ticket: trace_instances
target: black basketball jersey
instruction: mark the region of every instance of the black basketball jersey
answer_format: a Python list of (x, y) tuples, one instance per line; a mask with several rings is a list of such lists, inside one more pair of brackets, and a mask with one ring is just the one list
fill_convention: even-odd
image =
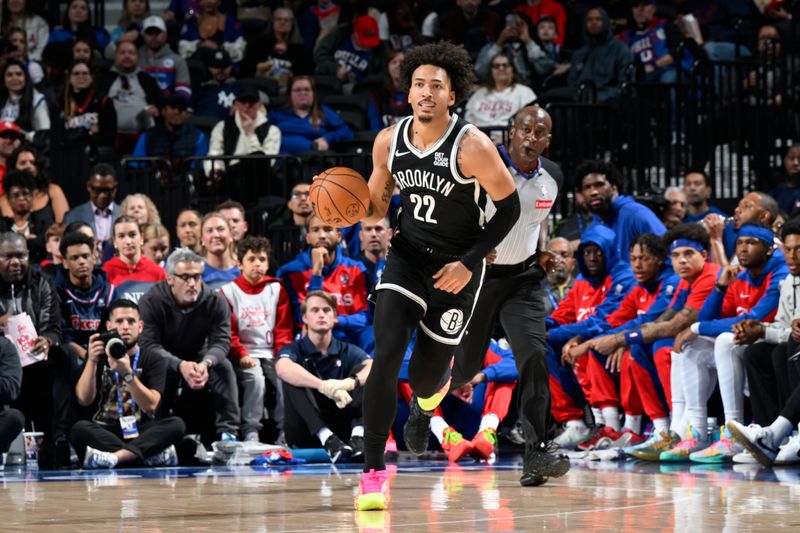
[(398, 230), (401, 237), (414, 246), (428, 248), (447, 255), (460, 256), (469, 250), (479, 237), (485, 221), (484, 208), (486, 204), (486, 195), (476, 179), (464, 177), (459, 171), (457, 163), (457, 151), (461, 139), (471, 125), (454, 114), (446, 131), (438, 142), (422, 153), (409, 140), (408, 131), (414, 119), (411, 115), (398, 123), (394, 131), (388, 162), (388, 168), (400, 190), (402, 208), (399, 215)]

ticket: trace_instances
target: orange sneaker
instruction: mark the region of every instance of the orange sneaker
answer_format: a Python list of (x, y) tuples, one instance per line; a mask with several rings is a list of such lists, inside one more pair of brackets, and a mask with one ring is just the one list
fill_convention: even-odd
[(450, 462), (456, 462), (466, 455), (472, 453), (472, 446), (470, 442), (463, 438), (463, 436), (451, 427), (449, 427), (444, 430), (444, 439), (442, 443), (442, 448), (447, 454)]
[(497, 439), (496, 430), (491, 428), (487, 428), (475, 435), (471, 442), (472, 448), (471, 456), (479, 460), (489, 460), (491, 456), (495, 451), (497, 444)]
[(373, 469), (368, 472), (363, 472), (359, 485), (357, 494), (355, 498), (354, 507), (356, 511), (381, 510), (385, 510), (388, 506), (390, 499), (388, 476), (386, 470), (382, 470), (376, 471)]

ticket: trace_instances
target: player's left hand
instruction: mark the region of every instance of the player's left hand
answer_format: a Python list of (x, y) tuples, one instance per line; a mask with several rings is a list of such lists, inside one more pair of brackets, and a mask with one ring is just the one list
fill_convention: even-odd
[(461, 261), (456, 261), (445, 265), (437, 272), (432, 276), (436, 281), (434, 288), (450, 293), (457, 294), (468, 284), (472, 277), (472, 273)]

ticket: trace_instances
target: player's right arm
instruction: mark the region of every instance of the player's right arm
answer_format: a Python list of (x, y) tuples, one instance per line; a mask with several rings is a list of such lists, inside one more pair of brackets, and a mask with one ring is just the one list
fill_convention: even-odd
[[(693, 324), (696, 320), (700, 310), (689, 307), (685, 307), (676, 313), (673, 309), (667, 309), (657, 321), (643, 326), (641, 330), (644, 343), (650, 343), (656, 340), (673, 337)], [(669, 314), (668, 320), (661, 321), (662, 317)]]
[(366, 224), (374, 224), (385, 218), (395, 186), (395, 181), (388, 167), (388, 161), (394, 129), (394, 125), (382, 130), (377, 136), (373, 148), (373, 169), (368, 182), (370, 194), (370, 204), (368, 208), (367, 216), (361, 221)]

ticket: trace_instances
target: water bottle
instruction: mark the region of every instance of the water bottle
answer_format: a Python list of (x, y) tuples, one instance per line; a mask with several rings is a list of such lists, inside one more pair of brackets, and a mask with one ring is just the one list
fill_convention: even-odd
[(718, 439), (714, 439), (715, 433), (719, 429), (717, 424), (718, 424), (716, 417), (707, 417), (707, 435), (709, 439), (713, 441)]

